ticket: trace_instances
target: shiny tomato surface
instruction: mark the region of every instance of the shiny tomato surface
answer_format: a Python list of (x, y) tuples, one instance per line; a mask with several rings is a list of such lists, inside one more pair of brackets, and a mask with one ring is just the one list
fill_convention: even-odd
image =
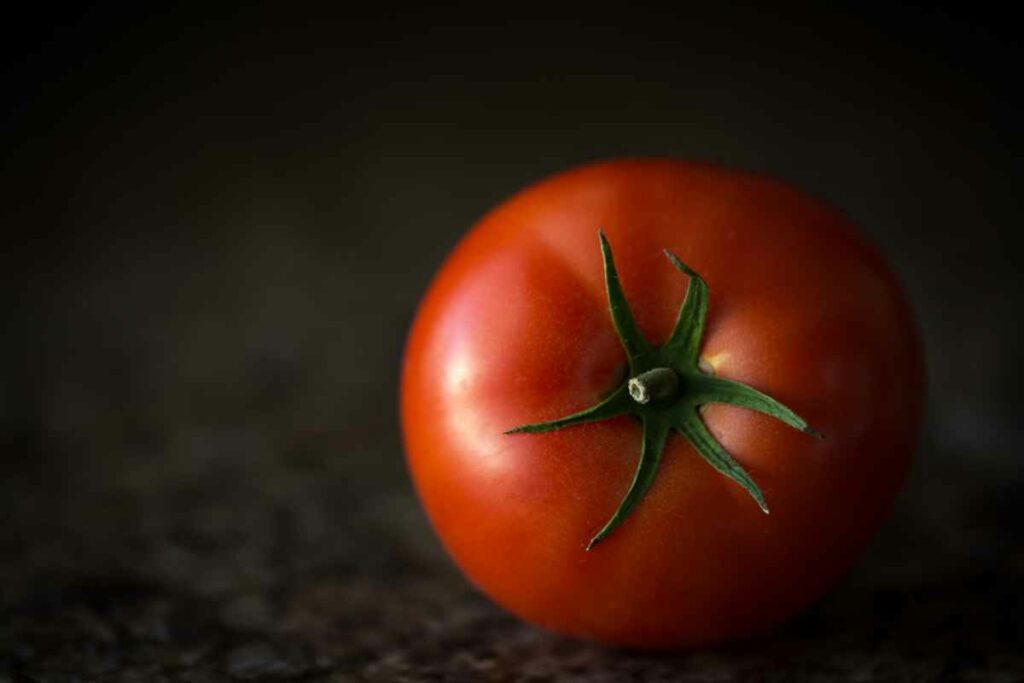
[[(596, 163), (545, 179), (495, 208), (466, 235), (444, 264), (419, 307), (406, 348), (401, 390), (401, 413), (408, 463), (420, 498), (445, 548), (473, 583), (502, 606), (530, 622), (568, 634), (631, 647), (666, 648), (697, 645), (747, 635), (779, 622), (813, 602), (848, 570), (887, 514), (907, 471), (919, 426), (923, 389), (922, 354), (909, 306), (887, 265), (841, 214), (769, 177), (661, 158)], [(670, 435), (656, 479), (631, 516), (602, 543), (587, 552), (587, 542), (615, 510), (634, 474), (640, 446), (640, 424), (628, 415), (542, 434), (504, 434), (515, 426), (559, 417), (592, 405), (624, 381), (627, 359), (609, 316), (597, 231), (607, 234), (626, 296), (642, 333), (656, 345), (669, 335), (688, 283), (662, 254), (668, 248), (706, 278), (711, 297), (700, 359), (706, 370), (764, 391), (802, 415), (825, 439), (813, 439), (761, 413), (712, 403), (702, 413), (712, 434), (759, 484), (772, 511), (766, 516), (740, 486), (712, 469), (682, 437)]]

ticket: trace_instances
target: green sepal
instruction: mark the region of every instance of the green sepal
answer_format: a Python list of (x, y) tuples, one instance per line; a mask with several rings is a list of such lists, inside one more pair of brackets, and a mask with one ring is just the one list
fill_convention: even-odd
[(622, 523), (644, 496), (654, 481), (668, 435), (672, 424), (662, 415), (647, 415), (642, 418), (643, 432), (641, 450), (634, 476), (630, 486), (614, 514), (590, 541), (587, 546), (588, 551), (605, 538)]
[(661, 350), (681, 367), (685, 368), (696, 364), (703, 335), (708, 306), (708, 287), (703, 278), (669, 251), (665, 249), (664, 253), (674, 266), (689, 278), (687, 291), (672, 332)]
[(602, 420), (633, 412), (635, 405), (629, 394), (627, 385), (625, 383), (611, 395), (599, 403), (585, 410), (557, 419), (549, 421), (524, 425), (508, 430), (504, 434), (527, 433), (541, 433), (554, 430), (573, 425)]
[(697, 373), (689, 378), (692, 391), (688, 396), (695, 406), (710, 403), (723, 403), (750, 409), (769, 415), (796, 429), (819, 438), (824, 438), (821, 434), (809, 426), (805, 420), (783, 404), (767, 395), (739, 382)]
[(638, 372), (637, 362), (642, 358), (649, 355), (651, 351), (651, 347), (638, 328), (620, 283), (608, 241), (603, 232), (599, 232), (605, 281), (610, 314), (618, 336), (627, 354), (631, 372)]
[(718, 471), (741, 485), (753, 498), (764, 513), (768, 514), (769, 510), (762, 492), (756, 483), (749, 475), (713, 437), (697, 413), (693, 411), (690, 415), (683, 416), (674, 426), (691, 444), (698, 453), (713, 467)]

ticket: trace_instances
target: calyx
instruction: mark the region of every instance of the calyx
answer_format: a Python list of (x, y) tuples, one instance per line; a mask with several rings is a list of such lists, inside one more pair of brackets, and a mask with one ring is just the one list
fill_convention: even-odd
[(615, 530), (631, 513), (653, 483), (666, 442), (673, 431), (684, 437), (711, 466), (743, 487), (766, 515), (770, 511), (758, 485), (713, 437), (701, 418), (698, 408), (706, 403), (724, 403), (762, 412), (810, 435), (822, 436), (785, 405), (747, 385), (705, 373), (698, 365), (700, 348), (708, 306), (708, 287), (702, 277), (666, 249), (665, 254), (674, 266), (689, 278), (689, 285), (672, 332), (663, 346), (654, 347), (640, 333), (620, 284), (607, 238), (599, 232), (610, 316), (628, 358), (629, 378), (608, 397), (590, 408), (558, 419), (515, 427), (506, 433), (540, 433), (623, 415), (633, 415), (642, 422), (642, 441), (639, 459), (632, 482), (614, 514), (588, 543), (588, 551)]

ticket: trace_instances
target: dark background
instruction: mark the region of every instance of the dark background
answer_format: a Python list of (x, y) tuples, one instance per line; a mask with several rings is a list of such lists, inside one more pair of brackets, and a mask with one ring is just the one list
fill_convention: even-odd
[[(0, 680), (138, 679), (477, 680), (728, 680), (763, 677), (1016, 679), (1024, 675), (1024, 469), (1020, 466), (1022, 270), (1014, 239), (1022, 222), (1021, 50), (1014, 21), (981, 5), (942, 9), (834, 5), (830, 11), (584, 8), (558, 15), (484, 16), (454, 9), (385, 7), (365, 18), (285, 3), (239, 11), (88, 8), (3, 21), (0, 304)], [(930, 384), (927, 420), (914, 470), (890, 522), (848, 579), (809, 614), (768, 635), (720, 649), (666, 656), (621, 653), (548, 635), (508, 618), (465, 585), (431, 534), (405, 476), (396, 411), (400, 355), (416, 302), (446, 253), (487, 208), (540, 177), (589, 160), (650, 153), (698, 159), (777, 175), (845, 210), (886, 254), (911, 296), (926, 340)]]

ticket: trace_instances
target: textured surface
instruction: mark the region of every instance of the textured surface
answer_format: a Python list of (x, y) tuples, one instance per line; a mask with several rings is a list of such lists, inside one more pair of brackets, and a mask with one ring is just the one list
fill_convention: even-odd
[[(0, 313), (0, 680), (584, 680), (1024, 680), (1024, 487), (1021, 373), (1024, 276), (1013, 243), (1024, 221), (1018, 23), (974, 5), (924, 12), (887, 5), (789, 16), (729, 7), (661, 14), (632, 7), (532, 20), (474, 16), (425, 4), (419, 14), (388, 10), (376, 18), (319, 16), (296, 3), (172, 12), (147, 4), (105, 9), (92, 2), (67, 13), (26, 4), (18, 21), (0, 21), (0, 193)], [(416, 301), (446, 252), (481, 213), (516, 189), (552, 172), (599, 157), (673, 154), (773, 174), (839, 206), (888, 255), (918, 311), (928, 354), (930, 391), (925, 438), (892, 520), (850, 578), (809, 614), (777, 632), (719, 650), (667, 656), (631, 655), (560, 639), (519, 624), (476, 595), (446, 561), (413, 499), (404, 471), (395, 411), (399, 356)]]
[[(942, 545), (930, 548), (891, 525), (852, 577), (809, 613), (777, 631), (721, 649), (673, 655), (626, 654), (535, 630), (500, 612), (469, 588), (445, 561), (407, 491), (359, 491), (358, 472), (314, 460), (258, 459), (258, 439), (221, 449), (217, 459), (181, 473), (138, 451), (125, 484), (86, 491), (67, 481), (59, 531), (24, 500), (4, 485), (5, 518), (24, 534), (4, 546), (3, 576), (5, 607), (0, 620), (0, 675), (15, 680), (281, 680), (438, 680), (721, 681), (801, 678), (808, 680), (1020, 680), (1024, 675), (1024, 554), (1010, 554), (969, 571), (941, 566)], [(192, 443), (194, 455), (205, 451), (210, 434)]]

